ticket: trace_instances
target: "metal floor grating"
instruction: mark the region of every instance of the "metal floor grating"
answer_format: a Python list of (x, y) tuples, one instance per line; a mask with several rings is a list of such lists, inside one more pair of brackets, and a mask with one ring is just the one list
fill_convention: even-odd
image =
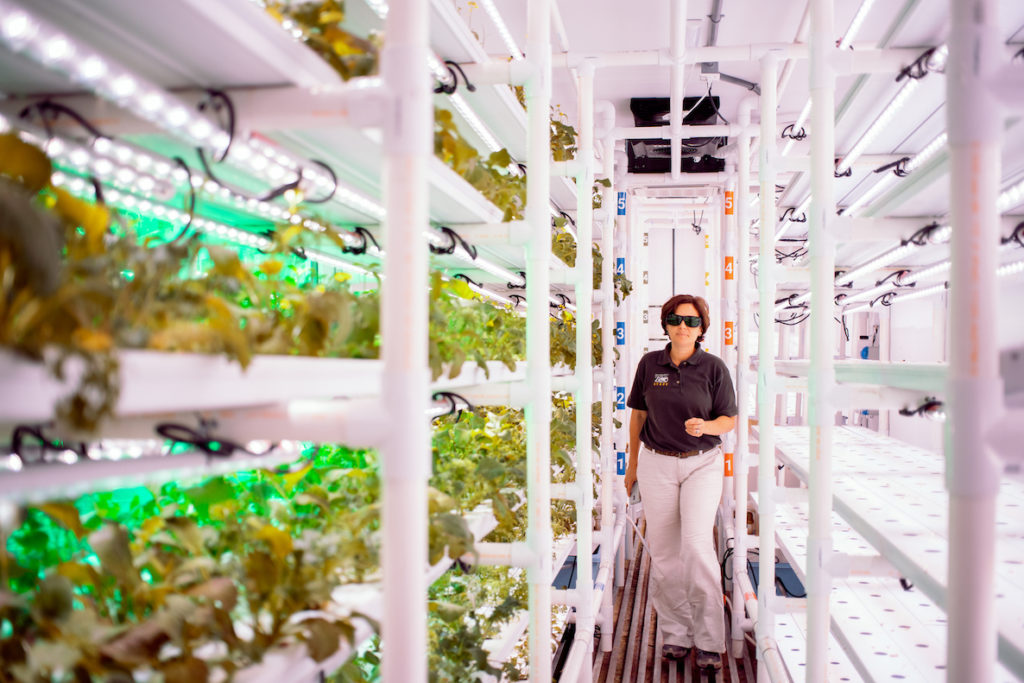
[[(755, 679), (756, 664), (753, 660), (750, 648), (745, 648), (739, 660), (723, 655), (723, 669), (713, 675), (696, 669), (694, 653), (684, 662), (669, 662), (660, 656), (662, 642), (657, 627), (657, 615), (648, 598), (648, 583), (651, 571), (650, 558), (634, 533), (632, 560), (626, 562), (624, 587), (616, 591), (613, 607), (614, 629), (612, 651), (608, 653), (596, 652), (593, 667), (593, 682), (598, 683), (703, 683), (713, 681), (717, 683), (746, 683)], [(646, 528), (642, 520), (638, 526), (642, 532)], [(727, 643), (731, 636), (727, 631)]]

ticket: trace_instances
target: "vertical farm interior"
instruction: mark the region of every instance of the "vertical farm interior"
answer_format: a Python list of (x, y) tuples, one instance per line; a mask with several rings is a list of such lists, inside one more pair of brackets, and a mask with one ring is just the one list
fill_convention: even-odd
[[(1024, 129), (1024, 5), (1018, 0), (672, 0), (626, 4), (609, 0), (0, 0), (0, 683), (57, 681), (252, 682), (672, 681), (1019, 681), (1024, 679)], [(714, 530), (728, 637), (721, 670), (663, 657), (643, 503), (626, 493), (631, 385), (642, 355), (669, 346), (661, 305), (677, 293), (703, 297), (711, 315), (701, 348), (725, 361), (738, 397), (737, 427), (722, 436), (724, 480)]]

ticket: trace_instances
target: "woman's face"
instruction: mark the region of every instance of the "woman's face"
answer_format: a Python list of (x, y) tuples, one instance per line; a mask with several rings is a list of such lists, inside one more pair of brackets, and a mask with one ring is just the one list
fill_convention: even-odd
[[(666, 324), (666, 328), (671, 342), (686, 348), (694, 346), (697, 342), (698, 337), (702, 334), (700, 326), (694, 327), (688, 327), (685, 322), (678, 325), (672, 325)], [(683, 303), (676, 307), (674, 313), (679, 316), (695, 316), (699, 317), (699, 313), (695, 305), (691, 303)]]

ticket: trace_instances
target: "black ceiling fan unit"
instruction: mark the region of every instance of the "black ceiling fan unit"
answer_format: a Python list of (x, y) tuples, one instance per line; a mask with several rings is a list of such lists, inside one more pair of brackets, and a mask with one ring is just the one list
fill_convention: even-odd
[[(654, 138), (642, 139), (626, 139), (626, 147), (629, 173), (669, 173), (671, 169), (671, 149), (669, 140)], [(715, 152), (728, 143), (728, 138), (723, 136), (687, 138), (681, 140), (681, 173), (710, 173), (724, 170), (726, 160), (714, 156)], [(665, 126), (669, 124), (670, 98), (659, 97), (655, 98), (631, 98), (630, 105), (636, 127)], [(686, 112), (683, 118), (683, 125), (712, 125), (718, 122), (719, 97), (710, 95), (683, 97), (683, 107)]]

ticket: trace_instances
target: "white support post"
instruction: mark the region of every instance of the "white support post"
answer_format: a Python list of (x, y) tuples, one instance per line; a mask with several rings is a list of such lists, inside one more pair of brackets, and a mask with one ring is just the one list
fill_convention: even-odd
[(810, 450), (808, 555), (805, 591), (807, 595), (807, 662), (806, 675), (808, 680), (826, 680), (827, 676), (830, 625), (829, 608), (831, 576), (828, 568), (832, 554), (832, 438), (836, 413), (832, 397), (835, 380), (834, 357), (835, 352), (834, 279), (836, 243), (831, 224), (835, 217), (834, 185), (835, 113), (835, 76), (831, 59), (836, 50), (834, 39), (834, 4), (832, 0), (815, 0), (811, 5), (810, 66), (811, 127), (811, 202), (808, 214), (809, 248), (811, 259), (809, 418)]
[[(577, 569), (576, 590), (580, 598), (576, 606), (576, 631), (574, 648), (582, 648), (587, 655), (584, 661), (589, 661), (592, 650), (595, 621), (593, 608), (592, 535), (593, 484), (592, 465), (593, 460), (591, 407), (593, 400), (593, 372), (591, 350), (591, 317), (593, 293), (592, 273), (593, 211), (591, 194), (594, 181), (594, 66), (585, 62), (580, 70), (579, 93), (579, 144), (578, 155), (581, 172), (577, 179), (577, 232), (578, 236), (576, 260), (576, 376), (580, 383), (576, 395), (576, 479), (580, 492), (580, 499), (576, 505), (577, 537), (576, 565)], [(579, 682), (589, 683), (593, 671), (588, 667), (582, 667)]]
[(957, 321), (951, 330), (947, 397), (950, 405), (945, 444), (950, 505), (949, 520), (947, 680), (994, 680), (997, 645), (995, 602), (996, 498), (1000, 483), (1000, 462), (986, 439), (1003, 408), (1002, 381), (999, 374), (996, 323), (998, 292), (996, 274), (1000, 216), (996, 208), (1001, 174), (1001, 110), (994, 95), (992, 75), (999, 65), (1001, 41), (996, 0), (952, 0), (947, 81), (947, 113), (950, 153), (951, 244), (950, 311)]
[[(618, 395), (617, 386), (625, 386), (624, 371), (619, 368), (626, 360), (615, 361), (615, 354), (618, 347), (616, 329), (619, 306), (614, 305), (614, 276), (616, 269), (615, 233), (624, 222), (618, 215), (617, 205), (614, 141), (611, 137), (604, 139), (604, 175), (612, 182), (612, 186), (604, 190), (602, 205), (609, 215), (603, 225), (601, 249), (603, 258), (602, 285), (603, 299), (602, 346), (604, 387), (602, 392), (601, 487), (602, 508), (601, 513), (601, 574), (608, 575), (604, 568), (611, 560), (614, 549), (614, 532), (615, 524), (613, 500), (618, 488), (619, 478), (616, 473), (615, 431), (613, 421)], [(601, 648), (604, 653), (612, 651), (613, 591), (604, 588), (602, 612), (607, 616), (607, 627), (602, 629)], [(628, 421), (623, 417), (620, 421), (625, 425)]]
[(428, 58), (429, 10), (427, 2), (412, 0), (393, 1), (386, 25), (387, 40), (381, 56), (382, 78), (393, 99), (385, 132), (384, 196), (387, 213), (385, 277), (382, 284), (381, 325), (384, 368), (382, 398), (399, 430), (392, 430), (382, 445), (383, 491), (382, 525), (384, 532), (382, 551), (384, 614), (382, 626), (382, 680), (386, 683), (403, 683), (427, 681), (427, 616), (425, 568), (427, 564), (427, 485), (430, 467), (429, 423), (424, 417), (429, 407), (428, 328), (428, 254), (425, 233), (429, 227), (427, 165), (432, 153), (432, 109), (429, 82), (420, 76)]
[(756, 638), (758, 645), (758, 680), (764, 680), (767, 675), (765, 663), (761, 656), (764, 643), (774, 640), (775, 619), (773, 610), (775, 577), (774, 497), (775, 481), (775, 445), (774, 441), (776, 328), (774, 320), (775, 276), (775, 237), (776, 215), (775, 199), (776, 157), (776, 85), (777, 57), (770, 52), (762, 58), (760, 162), (760, 245), (758, 270), (760, 299), (759, 320), (758, 412), (759, 440), (759, 471), (758, 475), (760, 546), (758, 612)]
[(670, 76), (670, 142), (671, 146), (670, 163), (670, 178), (677, 181), (681, 175), (681, 148), (684, 92), (685, 92), (685, 67), (684, 60), (686, 48), (685, 42), (687, 15), (687, 0), (671, 0), (670, 21), (670, 53), (672, 62)]
[[(745, 615), (744, 604), (753, 598), (753, 591), (748, 595), (743, 588), (751, 582), (740, 580), (747, 574), (747, 553), (746, 530), (748, 487), (749, 415), (749, 378), (750, 352), (748, 346), (748, 330), (752, 317), (750, 297), (750, 223), (749, 198), (751, 155), (751, 138), (749, 134), (741, 134), (738, 142), (737, 171), (733, 201), (734, 218), (726, 228), (735, 230), (734, 249), (736, 258), (733, 265), (735, 308), (733, 336), (736, 354), (736, 383), (738, 414), (733, 462), (735, 493), (734, 549), (732, 563), (733, 586), (732, 595), (732, 616), (733, 654), (744, 652), (743, 622)], [(741, 126), (749, 127), (752, 111), (758, 100), (752, 96), (743, 99), (740, 103), (738, 118)], [(727, 194), (726, 207), (730, 204)]]
[(527, 341), (528, 377), (530, 399), (525, 408), (527, 427), (528, 526), (527, 543), (534, 556), (528, 570), (530, 622), (529, 631), (530, 682), (549, 683), (551, 679), (551, 626), (552, 534), (550, 512), (550, 447), (551, 391), (549, 321), (550, 214), (549, 209), (550, 175), (551, 27), (551, 0), (528, 0), (527, 7), (528, 42), (526, 56), (531, 65), (530, 76), (526, 83), (528, 161), (526, 217), (531, 237), (527, 247)]

